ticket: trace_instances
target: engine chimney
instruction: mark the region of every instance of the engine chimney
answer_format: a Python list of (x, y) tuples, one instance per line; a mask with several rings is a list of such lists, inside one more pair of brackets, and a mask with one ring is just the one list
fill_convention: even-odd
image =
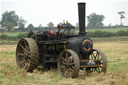
[(79, 18), (79, 35), (85, 35), (86, 34), (85, 29), (85, 9), (86, 3), (78, 3), (78, 10), (79, 16), (78, 14)]

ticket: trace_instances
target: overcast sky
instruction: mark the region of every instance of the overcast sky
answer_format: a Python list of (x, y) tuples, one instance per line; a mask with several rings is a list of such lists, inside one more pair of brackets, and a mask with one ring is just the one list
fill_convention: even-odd
[(125, 11), (125, 17), (127, 18), (123, 19), (123, 21), (124, 25), (128, 25), (128, 0), (0, 0), (0, 19), (3, 12), (4, 13), (6, 11), (12, 11), (12, 10), (16, 11), (16, 14), (20, 16), (28, 22), (27, 25), (31, 23), (35, 25), (33, 26), (39, 26), (39, 24), (41, 24), (46, 27), (49, 22), (53, 22), (55, 25), (55, 26), (59, 23), (64, 21), (62, 20), (68, 20), (71, 24), (76, 25), (76, 22), (78, 22), (78, 8), (77, 3), (80, 2), (86, 2), (86, 13), (87, 17), (89, 14), (96, 12), (95, 13), (102, 15), (101, 14), (105, 16), (104, 22), (102, 22), (106, 25), (112, 23), (112, 25), (120, 24), (120, 16), (116, 13), (120, 11)]

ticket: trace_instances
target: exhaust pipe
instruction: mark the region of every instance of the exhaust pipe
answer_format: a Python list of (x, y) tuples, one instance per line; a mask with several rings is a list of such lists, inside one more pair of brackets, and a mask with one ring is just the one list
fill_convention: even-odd
[(79, 35), (86, 35), (85, 28), (85, 9), (86, 3), (78, 3), (78, 9), (79, 23)]

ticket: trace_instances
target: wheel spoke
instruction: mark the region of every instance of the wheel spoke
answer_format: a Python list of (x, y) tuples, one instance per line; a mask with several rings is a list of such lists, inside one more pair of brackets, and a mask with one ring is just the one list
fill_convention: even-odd
[(29, 62), (27, 61), (24, 66), (24, 70), (25, 68), (27, 70), (30, 64), (31, 63), (27, 63)]
[(68, 61), (68, 52), (66, 52), (65, 57), (66, 57), (66, 61)]
[(75, 65), (75, 63), (69, 63), (70, 66)]
[(29, 53), (26, 57), (30, 59), (31, 57), (31, 55)]
[(92, 71), (91, 69), (93, 68), (89, 68), (89, 72), (93, 72)]
[(24, 44), (26, 49), (28, 47), (26, 41), (24, 39)]
[(20, 42), (20, 46), (24, 51), (25, 49), (21, 44)]
[(24, 69), (27, 69), (28, 68), (28, 64), (26, 63), (25, 62)]
[(97, 52), (95, 52), (94, 56), (93, 56), (96, 61), (97, 58)]
[(65, 61), (61, 61), (63, 62), (61, 63), (65, 65), (67, 63)]
[(30, 52), (28, 51), (30, 50), (28, 45), (26, 41), (24, 39), (24, 43), (26, 51), (26, 52)]
[(21, 49), (22, 48), (24, 53), (26, 54), (27, 52), (25, 48), (26, 47), (24, 47), (20, 44)]
[(65, 77), (71, 77), (72, 76), (69, 69), (67, 69), (64, 74)]
[(92, 68), (94, 69), (94, 72), (96, 72), (96, 68)]
[(65, 62), (66, 62), (66, 58), (65, 60), (62, 56), (61, 59)]
[(32, 54), (30, 53), (32, 52), (28, 51), (28, 55)]
[(99, 59), (99, 55), (98, 51), (96, 55), (97, 59)]
[(92, 59), (94, 59), (94, 53), (92, 53), (91, 58)]
[(101, 73), (103, 70), (103, 68), (101, 67), (99, 67)]
[(31, 53), (29, 47), (27, 47), (27, 44), (24, 40), (25, 48), (24, 46), (20, 44), (20, 46), (23, 50), (24, 55), (27, 57), (32, 57), (30, 55)]
[(30, 59), (27, 60), (28, 62), (29, 65), (31, 62), (31, 60)]
[(24, 54), (22, 53), (17, 53), (18, 56), (24, 56)]
[(100, 70), (101, 69), (97, 68), (97, 72), (100, 72)]
[(67, 73), (68, 75), (67, 71), (68, 70), (64, 71), (64, 76), (67, 77)]
[(22, 64), (25, 63), (25, 59), (24, 59), (18, 64)]
[(69, 56), (68, 61), (70, 64), (72, 61), (72, 56)]
[(95, 68), (93, 68), (93, 72), (95, 72)]

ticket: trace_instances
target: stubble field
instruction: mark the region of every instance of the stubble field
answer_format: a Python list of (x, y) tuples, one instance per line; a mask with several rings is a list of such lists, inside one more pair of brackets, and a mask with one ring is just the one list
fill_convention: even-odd
[(34, 72), (32, 73), (27, 73), (24, 71), (17, 68), (16, 63), (15, 53), (16, 45), (0, 45), (0, 85), (128, 85), (128, 41), (118, 41), (114, 42), (94, 42), (94, 48), (97, 48), (103, 51), (107, 57), (108, 63), (108, 67), (107, 72), (106, 74), (100, 73), (102, 74), (94, 73), (88, 74), (84, 71), (80, 71), (79, 75), (77, 78), (73, 79), (68, 79), (61, 77), (56, 69), (42, 71), (34, 70)]

